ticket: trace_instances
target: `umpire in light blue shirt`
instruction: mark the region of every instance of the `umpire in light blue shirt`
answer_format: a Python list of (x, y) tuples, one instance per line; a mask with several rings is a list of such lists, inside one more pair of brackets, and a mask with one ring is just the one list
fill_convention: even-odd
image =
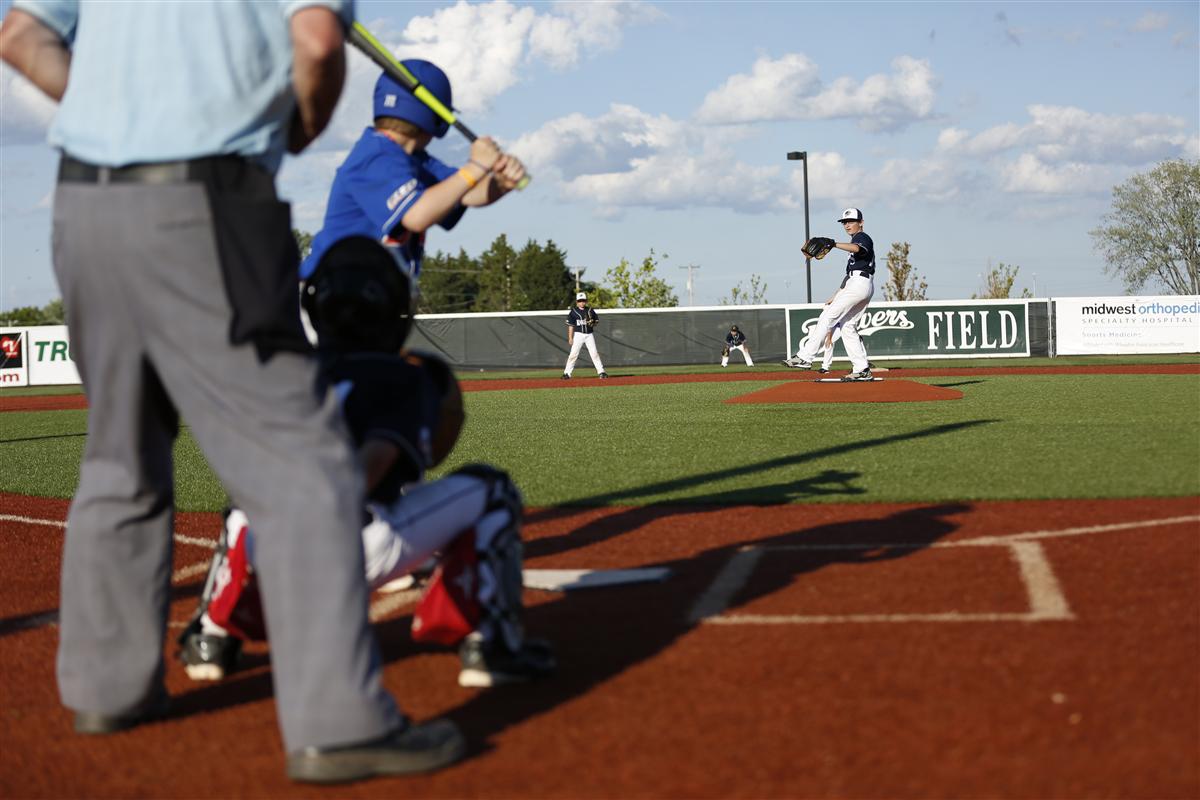
[(297, 154), (323, 130), (333, 112), (345, 75), (344, 31), (352, 16), (351, 0), (267, 0), (213, 3), (16, 0), (0, 27), (0, 56), (61, 105), (49, 136), (62, 155), (54, 206), (54, 266), (89, 407), (88, 437), (64, 546), (57, 674), (60, 696), (80, 734), (111, 734), (170, 714), (162, 658), (171, 589), (173, 506), (172, 446), (182, 416), (236, 505), (255, 520), (257, 573), (273, 647), (273, 681), (291, 778), (327, 782), (435, 769), (462, 757), (464, 739), (451, 722), (409, 723), (381, 685), (381, 656), (369, 626), (359, 530), (363, 487), (333, 395), (318, 387), (316, 366), (300, 325), (296, 287), (298, 259), (287, 205), (277, 199), (273, 178), (286, 149)]

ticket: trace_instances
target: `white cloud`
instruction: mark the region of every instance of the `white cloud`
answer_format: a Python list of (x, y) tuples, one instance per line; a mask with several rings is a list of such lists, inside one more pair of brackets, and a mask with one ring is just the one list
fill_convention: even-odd
[(822, 86), (816, 65), (804, 54), (790, 54), (777, 59), (761, 58), (753, 65), (750, 74), (736, 74), (706, 96), (695, 116), (699, 122), (716, 123), (842, 118), (855, 119), (865, 130), (880, 131), (896, 130), (932, 115), (938, 81), (928, 62), (908, 56), (899, 56), (892, 61), (893, 73), (871, 75), (860, 82), (850, 77), (840, 77), (828, 86)]
[(1039, 160), (1050, 163), (1083, 162), (1112, 162), (1129, 165), (1139, 165), (1159, 160), (1186, 155), (1189, 143), (1194, 138), (1186, 132), (1187, 122), (1179, 117), (1156, 114), (1110, 115), (1065, 106), (1032, 105), (1026, 108), (1031, 120), (1026, 124), (1006, 123), (986, 130), (971, 138), (959, 129), (945, 129), (939, 136), (937, 150), (943, 154), (987, 158), (1012, 150), (1027, 150), (1037, 155)]
[(494, 98), (517, 83), (524, 65), (542, 62), (557, 70), (575, 66), (583, 57), (619, 46), (624, 28), (656, 19), (662, 14), (652, 6), (637, 2), (591, 3), (560, 3), (539, 14), (540, 6), (518, 6), (505, 0), (474, 4), (461, 0), (453, 6), (440, 9), (430, 16), (412, 18), (396, 41), (385, 41), (399, 58), (421, 57), (436, 63), (447, 72), (454, 87), (454, 106), (468, 113), (486, 110)]
[(1168, 27), (1169, 23), (1169, 17), (1166, 13), (1158, 12), (1148, 11), (1139, 18), (1131, 27), (1131, 31), (1136, 32), (1152, 32), (1162, 30)]
[(44, 142), (47, 129), (56, 112), (57, 104), (11, 67), (6, 64), (0, 66), (0, 108), (3, 112), (0, 116), (0, 136), (6, 145)]
[[(619, 215), (621, 209), (640, 207), (672, 209), (714, 206), (745, 213), (795, 210), (803, 207), (803, 166), (754, 166), (739, 157), (739, 144), (748, 134), (747, 128), (702, 126), (661, 115), (652, 115), (628, 105), (616, 104), (598, 118), (575, 114), (555, 119), (517, 141), (511, 149), (522, 157), (541, 181), (557, 181), (562, 198), (594, 207), (594, 213), (609, 219)], [(915, 198), (931, 202), (949, 202), (974, 186), (980, 179), (955, 159), (937, 155), (915, 159), (889, 159), (880, 167), (866, 167), (837, 152), (808, 152), (810, 202), (818, 198), (834, 205), (895, 204)]]
[(614, 217), (618, 209), (639, 206), (670, 208), (720, 206), (745, 211), (777, 207), (787, 186), (779, 180), (779, 167), (758, 167), (739, 162), (729, 144), (745, 135), (745, 130), (704, 128), (663, 115), (651, 115), (627, 104), (613, 104), (605, 114), (592, 118), (578, 113), (561, 117), (520, 138), (511, 147), (540, 179), (558, 179), (563, 197), (594, 205), (603, 216)]
[(1054, 164), (1048, 163), (1031, 153), (1024, 153), (1013, 162), (1002, 167), (999, 175), (1001, 188), (1008, 192), (1059, 195), (1069, 195), (1105, 192), (1120, 181), (1118, 170), (1108, 165), (1073, 162)]

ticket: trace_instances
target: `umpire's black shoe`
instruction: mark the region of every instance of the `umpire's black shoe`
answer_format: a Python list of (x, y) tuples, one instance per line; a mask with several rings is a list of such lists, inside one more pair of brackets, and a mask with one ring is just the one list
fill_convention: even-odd
[(485, 688), (507, 684), (528, 682), (545, 676), (553, 672), (557, 665), (552, 646), (546, 641), (539, 639), (526, 639), (517, 651), (513, 651), (497, 640), (485, 642), (476, 633), (467, 637), (460, 647), (461, 669), (458, 680), (459, 685), (468, 688)]
[(170, 701), (164, 690), (131, 711), (121, 714), (105, 714), (89, 712), (76, 712), (74, 716), (74, 729), (76, 733), (87, 735), (106, 735), (130, 729), (144, 723), (152, 722), (163, 718), (169, 713)]
[(312, 747), (290, 754), (287, 761), (287, 776), (294, 781), (317, 783), (342, 783), (380, 776), (417, 774), (438, 770), (459, 761), (466, 753), (466, 740), (456, 724), (447, 719), (436, 719), (423, 724), (406, 723), (403, 727), (378, 739), (349, 745), (324, 748)]

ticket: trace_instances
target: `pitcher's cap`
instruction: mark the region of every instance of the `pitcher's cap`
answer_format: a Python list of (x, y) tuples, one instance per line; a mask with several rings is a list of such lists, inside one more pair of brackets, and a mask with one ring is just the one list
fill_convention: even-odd
[(863, 216), (861, 210), (856, 208), (846, 208), (837, 222), (854, 221), (860, 222), (863, 221)]

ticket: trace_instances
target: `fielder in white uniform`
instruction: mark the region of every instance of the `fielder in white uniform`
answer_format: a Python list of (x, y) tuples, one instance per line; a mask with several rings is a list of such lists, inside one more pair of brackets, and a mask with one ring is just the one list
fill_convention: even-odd
[(875, 254), (872, 240), (863, 230), (863, 214), (858, 208), (847, 208), (839, 220), (852, 239), (846, 243), (836, 243), (833, 247), (851, 253), (846, 266), (846, 275), (839, 288), (826, 304), (816, 324), (799, 344), (796, 355), (782, 362), (788, 366), (801, 369), (811, 369), (813, 358), (825, 343), (827, 335), (836, 327), (840, 327), (842, 341), (852, 364), (852, 372), (842, 379), (848, 381), (868, 381), (873, 379), (865, 347), (857, 330), (857, 324), (873, 295), (873, 277), (875, 269)]
[(587, 296), (585, 292), (577, 292), (575, 306), (569, 309), (566, 321), (568, 341), (570, 349), (562, 380), (570, 379), (581, 350), (585, 345), (599, 378), (604, 379), (608, 377), (599, 356), (595, 342), (594, 329), (599, 320), (595, 311), (587, 305)]

